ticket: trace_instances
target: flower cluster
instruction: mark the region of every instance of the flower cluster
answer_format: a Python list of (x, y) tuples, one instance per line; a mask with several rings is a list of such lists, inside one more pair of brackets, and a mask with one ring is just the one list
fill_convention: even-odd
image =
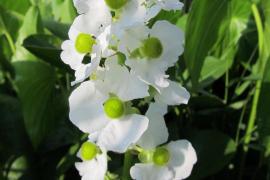
[[(71, 83), (78, 86), (69, 97), (70, 111), (70, 120), (82, 131), (89, 134), (88, 141), (81, 146), (78, 157), (82, 160), (75, 165), (83, 179), (103, 180), (107, 173), (107, 152), (124, 153), (131, 150), (137, 153), (140, 162), (131, 167), (130, 174), (133, 179), (142, 180), (162, 180), (183, 179), (189, 176), (193, 167), (197, 160), (195, 151), (190, 143), (186, 140), (173, 141), (166, 144), (169, 134), (165, 123), (164, 116), (167, 112), (167, 106), (174, 105), (187, 104), (190, 96), (188, 92), (176, 82), (170, 80), (166, 72), (170, 67), (174, 66), (183, 51), (183, 44), (184, 36), (182, 30), (165, 20), (148, 23), (161, 11), (180, 10), (183, 4), (176, 0), (74, 0), (74, 4), (79, 14), (74, 21), (69, 30), (69, 40), (63, 41), (61, 59), (75, 71), (75, 80)], [(151, 99), (147, 112), (143, 115), (134, 103), (143, 98)]]

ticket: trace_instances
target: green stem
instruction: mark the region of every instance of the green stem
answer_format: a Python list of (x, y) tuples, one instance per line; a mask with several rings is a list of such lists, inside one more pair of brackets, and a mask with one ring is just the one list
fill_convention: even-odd
[(7, 40), (12, 51), (12, 53), (15, 53), (16, 48), (11, 36), (10, 35), (9, 33), (5, 31), (4, 34)]
[[(256, 82), (255, 91), (253, 98), (252, 106), (247, 128), (245, 135), (244, 144), (244, 151), (247, 152), (248, 150), (248, 146), (251, 140), (252, 132), (254, 128), (256, 118), (257, 114), (257, 108), (261, 91), (262, 81), (261, 79)], [(260, 76), (261, 77), (262, 77), (264, 66), (262, 56), (262, 51), (264, 43), (263, 38), (263, 30), (262, 21), (258, 10), (256, 5), (254, 4), (252, 4), (252, 10), (255, 20), (258, 32), (259, 46), (259, 64), (257, 72)]]
[(123, 169), (122, 180), (129, 180), (131, 179), (130, 174), (130, 169), (132, 165), (133, 154), (132, 156), (131, 151), (127, 151), (125, 154), (124, 159), (124, 164)]

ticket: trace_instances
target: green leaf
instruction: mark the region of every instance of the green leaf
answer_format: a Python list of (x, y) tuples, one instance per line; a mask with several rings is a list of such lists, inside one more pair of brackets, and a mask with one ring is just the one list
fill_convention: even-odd
[(23, 106), (23, 113), (26, 130), (34, 146), (36, 149), (45, 136), (55, 128), (55, 124), (60, 120), (63, 115), (62, 113), (63, 109), (62, 100), (64, 98), (60, 92), (55, 88), (56, 79), (56, 75), (54, 69), (50, 66), (46, 64), (41, 62), (27, 61), (22, 61), (13, 63), (16, 71), (16, 84), (18, 88), (18, 94)]
[(231, 138), (224, 134), (218, 131), (214, 130), (204, 130), (196, 133), (197, 134), (190, 139), (190, 140), (194, 147), (197, 153), (198, 159), (198, 161), (194, 168), (191, 176), (190, 179), (202, 179), (208, 176), (218, 172), (224, 168), (225, 166), (229, 164), (234, 155), (236, 151), (236, 144)]
[(65, 40), (69, 38), (68, 36), (69, 26), (69, 25), (61, 23), (54, 21), (46, 21), (44, 22), (43, 22), (45, 27), (52, 33), (57, 36), (63, 40)]
[(25, 39), (23, 43), (23, 46), (32, 53), (41, 59), (50, 64), (61, 69), (63, 69), (68, 72), (71, 72), (71, 69), (65, 64), (63, 62), (60, 57), (61, 50), (53, 46), (50, 41), (57, 41), (54, 36), (46, 35), (32, 35)]
[(15, 11), (23, 15), (26, 13), (31, 4), (29, 1), (30, 0), (18, 0), (20, 1), (16, 0), (1, 0), (0, 3), (1, 6), (6, 7), (4, 8), (10, 10)]
[(228, 6), (229, 2), (228, 0), (193, 0), (191, 10), (190, 12), (186, 29), (186, 38), (185, 55), (184, 53), (186, 63), (190, 73), (192, 79), (193, 89), (195, 90), (197, 87), (198, 81), (205, 57), (207, 56), (208, 52), (213, 46), (218, 38), (219, 29), (227, 15)]
[[(71, 23), (74, 19), (76, 16), (76, 12), (73, 5), (73, 1), (71, 0), (56, 0), (52, 1), (53, 14), (54, 14), (56, 20), (61, 22), (64, 23)], [(64, 12), (66, 13), (63, 13)]]
[(33, 6), (29, 8), (26, 14), (22, 25), (19, 31), (19, 35), (18, 39), (16, 43), (16, 52), (13, 57), (12, 59), (18, 61), (18, 60), (22, 60), (31, 59), (31, 60), (36, 59), (27, 51), (22, 47), (23, 40), (27, 37), (32, 34), (42, 33), (43, 31), (43, 27), (39, 11), (38, 7), (34, 6)]
[(15, 98), (8, 95), (0, 94), (0, 116), (1, 114), (0, 123), (0, 140), (1, 138), (0, 145), (0, 164), (4, 164), (5, 160), (6, 162), (10, 156), (18, 155), (22, 153), (29, 146), (28, 144), (28, 140), (27, 135), (24, 128), (23, 119), (20, 102)]

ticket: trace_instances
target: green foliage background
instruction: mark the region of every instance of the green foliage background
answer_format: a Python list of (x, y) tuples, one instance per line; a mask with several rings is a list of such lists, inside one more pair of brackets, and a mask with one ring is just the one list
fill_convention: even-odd
[[(169, 128), (171, 140), (185, 138), (191, 141), (198, 154), (198, 161), (190, 179), (270, 179), (270, 118), (269, 114), (270, 106), (270, 0), (184, 0), (185, 6), (183, 12), (168, 12), (162, 11), (153, 21), (164, 19), (168, 20), (184, 30), (186, 35), (185, 50), (184, 55), (179, 58), (179, 62), (176, 67), (169, 69), (170, 77), (182, 84), (191, 92), (192, 98), (187, 106), (171, 107), (166, 117), (166, 121)], [(81, 179), (74, 167), (77, 151), (86, 136), (70, 123), (68, 116), (68, 97), (74, 87), (70, 87), (70, 81), (74, 78), (73, 73), (60, 59), (60, 51), (61, 42), (67, 38), (68, 29), (76, 14), (71, 0), (0, 0), (0, 179), (47, 179)], [(121, 156), (115, 154), (111, 154), (112, 161), (108, 162), (112, 173), (120, 174), (123, 160)], [(145, 110), (145, 104), (141, 101), (140, 108)]]

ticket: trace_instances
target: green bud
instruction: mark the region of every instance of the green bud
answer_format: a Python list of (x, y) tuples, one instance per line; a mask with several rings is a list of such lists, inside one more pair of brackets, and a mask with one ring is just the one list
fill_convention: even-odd
[(80, 33), (77, 37), (75, 44), (75, 47), (78, 52), (83, 54), (91, 52), (92, 50), (93, 45), (96, 43), (94, 38), (92, 36), (88, 34)]
[(162, 53), (163, 49), (163, 47), (159, 39), (154, 37), (151, 37), (143, 41), (143, 45), (139, 50), (141, 55), (144, 57), (149, 58), (147, 59), (152, 59), (160, 57)]
[(160, 147), (156, 149), (153, 156), (153, 160), (154, 164), (158, 165), (159, 166), (163, 166), (167, 164), (170, 158), (170, 154), (168, 150), (167, 149), (163, 147)]
[(116, 97), (111, 97), (113, 98), (109, 98), (104, 104), (104, 110), (107, 116), (112, 119), (116, 119), (119, 118), (124, 114), (125, 110), (125, 106), (123, 102), (118, 98)]
[(139, 153), (138, 158), (140, 161), (140, 162), (145, 163), (149, 163), (153, 161), (153, 151), (151, 151), (143, 150), (143, 151)]
[(105, 0), (105, 1), (108, 7), (109, 6), (111, 9), (116, 10), (120, 9), (125, 6), (128, 1), (129, 0)]
[(91, 160), (97, 155), (98, 151), (98, 150), (97, 146), (93, 143), (89, 142), (86, 142), (82, 144), (81, 149), (81, 156), (83, 160)]

